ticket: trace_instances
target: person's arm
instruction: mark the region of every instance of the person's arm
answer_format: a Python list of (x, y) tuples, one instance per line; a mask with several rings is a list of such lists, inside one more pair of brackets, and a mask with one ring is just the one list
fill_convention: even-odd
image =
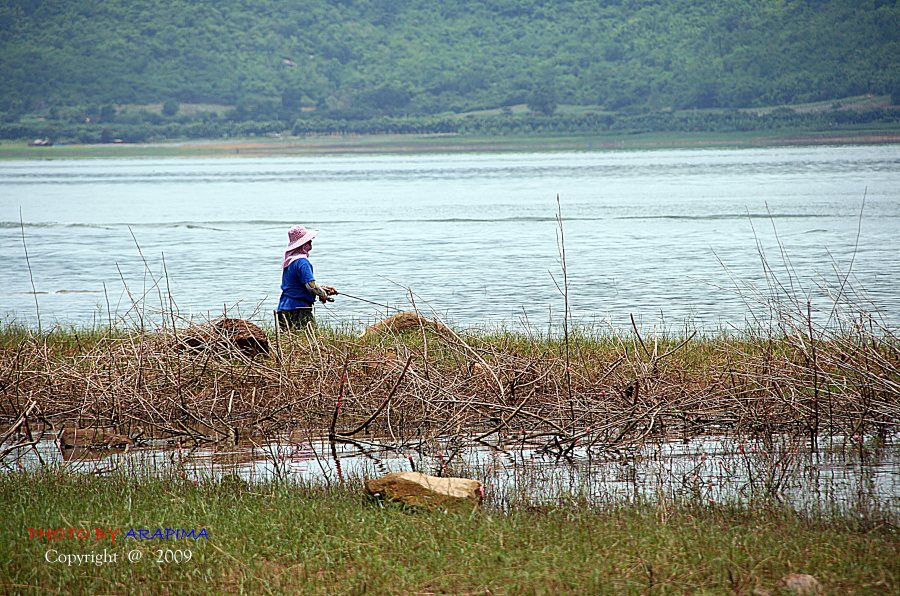
[(335, 300), (331, 296), (338, 293), (334, 287), (323, 285), (318, 285), (315, 280), (311, 280), (305, 284), (307, 289), (318, 297), (319, 300), (323, 303)]
[(334, 300), (328, 297), (337, 293), (337, 290), (331, 286), (323, 285), (318, 285), (315, 280), (312, 266), (307, 259), (300, 259), (299, 271), (300, 281), (304, 284), (305, 288), (309, 291), (323, 303)]

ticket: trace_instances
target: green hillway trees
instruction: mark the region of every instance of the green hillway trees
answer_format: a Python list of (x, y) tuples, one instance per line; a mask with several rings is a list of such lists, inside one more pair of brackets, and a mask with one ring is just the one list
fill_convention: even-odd
[[(698, 117), (709, 130), (778, 125), (789, 115), (763, 118), (765, 125), (733, 110), (827, 100), (867, 94), (900, 96), (900, 0), (726, 0), (604, 0), (572, 0), (549, 3), (538, 0), (447, 0), (437, 3), (426, 0), (257, 1), (207, 0), (136, 3), (123, 0), (8, 0), (0, 10), (0, 137), (31, 137), (44, 132), (91, 142), (105, 135), (129, 139), (180, 136), (194, 137), (291, 131), (466, 132), (593, 131), (625, 126), (678, 128), (697, 125)], [(474, 123), (457, 115), (480, 110), (496, 110)], [(694, 124), (684, 123), (681, 110), (718, 110), (689, 117)], [(591, 106), (593, 111), (571, 115), (561, 106)], [(502, 107), (528, 105), (526, 113), (501, 113)], [(209, 104), (209, 109), (179, 110), (185, 104)], [(892, 120), (891, 113), (866, 116), (870, 121)], [(792, 125), (823, 125), (800, 117)]]

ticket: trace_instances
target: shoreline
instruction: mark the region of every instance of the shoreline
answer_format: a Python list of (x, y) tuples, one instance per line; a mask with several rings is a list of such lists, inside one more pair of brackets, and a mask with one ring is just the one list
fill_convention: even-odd
[(736, 149), (816, 145), (823, 146), (900, 144), (900, 130), (790, 131), (760, 131), (741, 133), (652, 133), (597, 135), (502, 136), (489, 137), (436, 134), (415, 135), (397, 134), (369, 135), (326, 135), (299, 137), (255, 137), (235, 139), (209, 139), (137, 144), (115, 144), (32, 146), (23, 141), (0, 142), (0, 161), (74, 159), (242, 157), (283, 157), (302, 156), (469, 153), (509, 153), (567, 151), (587, 152), (660, 150), (671, 149)]
[[(836, 592), (892, 589), (898, 584), (896, 499), (877, 499), (860, 488), (858, 503), (829, 490), (824, 501), (794, 507), (787, 498), (809, 472), (806, 455), (823, 449), (848, 466), (897, 453), (892, 433), (898, 419), (897, 338), (873, 336), (860, 327), (850, 336), (798, 325), (797, 335), (715, 340), (629, 335), (591, 341), (573, 336), (570, 343), (514, 335), (470, 336), (423, 326), (359, 338), (324, 328), (268, 337), (269, 348), (250, 357), (246, 335), (197, 335), (198, 328), (158, 333), (33, 335), (26, 330), (0, 329), (0, 365), (10, 383), (0, 413), (9, 422), (0, 445), (12, 457), (0, 479), (0, 496), (12, 512), (0, 526), (13, 539), (2, 545), (11, 570), (0, 578), (0, 587), (55, 586), (63, 591), (108, 592), (109, 586), (138, 582), (187, 588), (200, 575), (211, 592), (349, 592), (361, 586), (372, 592), (603, 592), (614, 586), (630, 591), (685, 590), (773, 593), (799, 573)], [(409, 511), (398, 505), (364, 500), (359, 474), (351, 465), (339, 468), (338, 440), (399, 451), (421, 470), (480, 481), (486, 506), (476, 510)], [(563, 462), (586, 457), (609, 461), (610, 471), (593, 477), (634, 486), (632, 500), (617, 501), (614, 490), (523, 467), (483, 466), (463, 456), (481, 440), (492, 453), (539, 452)], [(678, 442), (726, 429), (740, 439), (717, 451), (707, 444), (688, 469), (640, 451), (670, 437)], [(92, 468), (77, 470), (78, 462), (96, 461), (83, 454), (60, 466), (43, 458), (35, 471), (15, 464), (36, 445), (48, 421), (62, 447), (90, 444), (100, 456)], [(271, 481), (213, 470), (246, 461), (239, 439), (253, 439), (274, 471)], [(208, 539), (124, 540), (131, 528), (207, 529)], [(157, 432), (166, 438), (171, 459), (127, 461), (124, 453)], [(334, 473), (310, 442), (327, 428)], [(726, 482), (739, 482), (747, 498), (716, 501)], [(301, 481), (291, 474), (319, 468), (323, 482)], [(638, 491), (639, 478), (658, 488), (662, 478), (672, 478), (672, 488)], [(224, 449), (212, 459), (192, 451), (217, 444)], [(532, 493), (545, 477), (559, 492)], [(175, 565), (159, 559), (168, 551), (183, 558)], [(114, 544), (98, 540), (114, 533), (124, 538)], [(852, 442), (829, 443), (835, 435), (854, 438)]]

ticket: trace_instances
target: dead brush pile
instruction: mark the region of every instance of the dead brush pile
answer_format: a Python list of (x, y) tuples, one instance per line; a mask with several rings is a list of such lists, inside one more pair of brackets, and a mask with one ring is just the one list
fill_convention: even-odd
[(594, 339), (570, 337), (568, 353), (561, 342), (508, 335), (468, 335), (423, 329), (362, 339), (324, 329), (273, 337), (271, 353), (251, 359), (238, 352), (180, 350), (172, 332), (107, 335), (84, 340), (70, 334), (37, 336), (6, 331), (0, 347), (0, 416), (8, 426), (1, 438), (5, 446), (31, 438), (29, 433), (75, 425), (79, 427), (113, 427), (129, 437), (167, 437), (200, 442), (231, 441), (250, 436), (269, 437), (298, 429), (347, 441), (375, 437), (408, 442), (449, 435), (488, 441), (501, 436), (546, 447), (564, 455), (576, 446), (607, 450), (627, 448), (657, 438), (685, 437), (708, 433), (789, 433), (814, 439), (820, 434), (864, 435), (891, 431), (900, 419), (900, 342), (893, 333), (861, 324), (833, 331), (798, 326), (767, 335), (662, 340), (635, 328), (631, 334)]

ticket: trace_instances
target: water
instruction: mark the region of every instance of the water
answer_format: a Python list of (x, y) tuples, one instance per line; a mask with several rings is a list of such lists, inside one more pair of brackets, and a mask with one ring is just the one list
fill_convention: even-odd
[[(456, 324), (543, 328), (559, 322), (564, 303), (555, 282), (562, 284), (555, 196), (561, 197), (570, 299), (576, 322), (599, 327), (627, 328), (632, 314), (640, 321), (672, 328), (742, 326), (751, 318), (755, 295), (734, 287), (767, 288), (757, 242), (784, 286), (826, 313), (831, 308), (823, 287), (836, 291), (853, 264), (847, 288), (865, 310), (877, 310), (893, 326), (900, 324), (900, 258), (900, 146), (851, 146), (749, 149), (517, 154), (50, 161), (0, 162), (0, 319), (35, 325), (35, 296), (43, 324), (129, 324), (167, 308), (194, 319), (229, 314), (267, 320), (279, 297), (280, 261), (288, 226), (298, 222), (322, 230), (311, 255), (319, 281), (375, 302), (409, 309), (411, 294), (420, 310), (433, 311)], [(324, 322), (372, 323), (388, 310), (341, 297), (317, 315)]]
[(819, 453), (810, 453), (804, 439), (776, 436), (769, 443), (758, 438), (717, 436), (697, 437), (687, 440), (653, 441), (637, 447), (609, 451), (576, 448), (564, 458), (545, 448), (516, 441), (514, 435), (499, 443), (470, 442), (467, 437), (452, 437), (411, 444), (371, 441), (334, 443), (296, 433), (263, 441), (255, 446), (205, 446), (172, 448), (169, 441), (125, 451), (105, 449), (59, 449), (51, 438), (40, 441), (34, 450), (17, 450), (0, 461), (0, 469), (36, 469), (42, 465), (65, 465), (72, 471), (101, 475), (118, 472), (175, 473), (197, 480), (233, 475), (254, 483), (283, 479), (301, 481), (316, 485), (346, 483), (356, 487), (364, 477), (377, 477), (391, 472), (415, 470), (437, 475), (462, 475), (482, 481), (488, 505), (503, 508), (513, 503), (542, 505), (575, 499), (596, 505), (684, 500), (700, 504), (748, 503), (774, 499), (801, 511), (900, 512), (900, 450), (896, 449), (897, 434), (888, 436), (885, 446), (875, 448), (841, 436), (821, 438)]

